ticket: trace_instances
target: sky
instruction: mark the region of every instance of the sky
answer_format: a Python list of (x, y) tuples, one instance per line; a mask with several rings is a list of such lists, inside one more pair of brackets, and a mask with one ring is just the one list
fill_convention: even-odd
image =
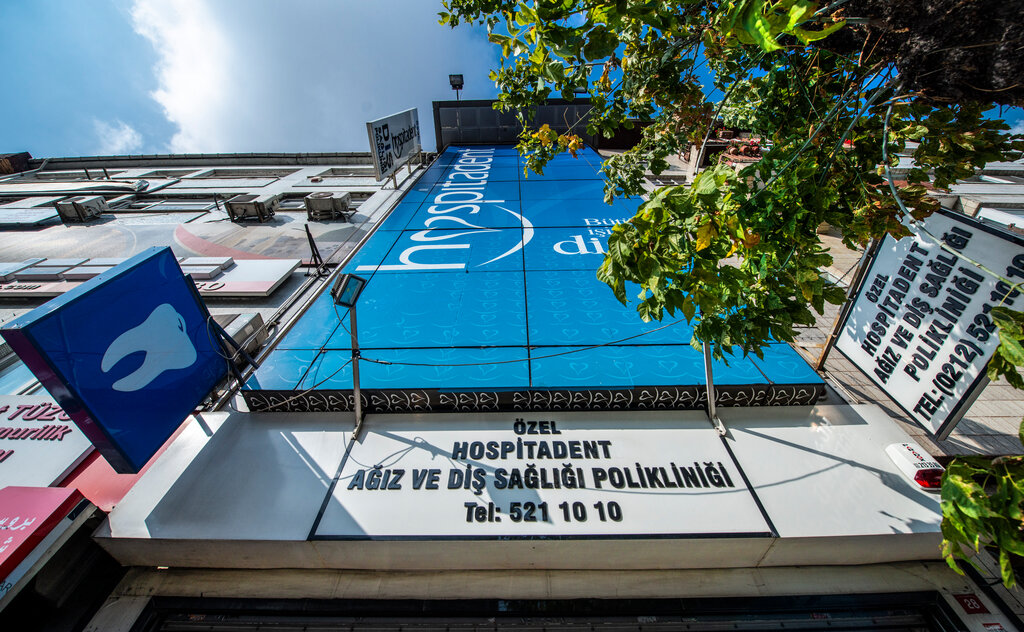
[[(0, 0), (0, 52), (4, 61), (4, 93), (0, 103), (0, 152), (28, 151), (35, 157), (164, 153), (368, 151), (365, 122), (413, 107), (418, 109), (425, 149), (434, 148), (431, 101), (455, 98), (447, 74), (464, 74), (463, 99), (489, 99), (497, 95), (488, 73), (499, 65), (499, 49), (487, 42), (483, 28), (441, 26), (436, 22), (441, 0), (44, 0), (19, 2)], [(1024, 132), (1024, 116), (1016, 109), (1006, 117), (1018, 132)]]
[(48, 0), (36, 2), (0, 2), (0, 51), (4, 60), (4, 98), (0, 100), (0, 152), (29, 151), (34, 157), (161, 153), (369, 151), (365, 122), (413, 107), (418, 108), (425, 148), (433, 148), (432, 100), (455, 99), (447, 74), (464, 74), (463, 100), (493, 98), (497, 93), (487, 73), (499, 64), (499, 50), (486, 41), (486, 33), (479, 28), (439, 26), (439, 0), (295, 0), (291, 2), (264, 0)]

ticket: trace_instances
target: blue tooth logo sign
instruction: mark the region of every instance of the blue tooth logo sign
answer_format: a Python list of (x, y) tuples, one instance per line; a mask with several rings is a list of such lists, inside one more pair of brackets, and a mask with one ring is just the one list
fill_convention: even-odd
[[(509, 214), (515, 221), (515, 226), (522, 226), (521, 239), (505, 251), (475, 267), (486, 266), (521, 251), (534, 237), (534, 227), (528, 219), (505, 205), (505, 200), (485, 199), (485, 192), (493, 162), (494, 148), (461, 150), (447, 177), (439, 186), (441, 192), (435, 195), (427, 212), (431, 215), (424, 223), (425, 229), (413, 233), (407, 238), (415, 243), (404, 248), (399, 255), (397, 264), (359, 265), (356, 271), (404, 271), (461, 270), (466, 268), (468, 255), (471, 248), (470, 237), (490, 233), (504, 234), (511, 233), (520, 234), (519, 230), (511, 231), (481, 227), (472, 220), (484, 208)], [(424, 254), (434, 254), (430, 261), (423, 261)], [(439, 254), (450, 255), (438, 262)]]
[(2, 336), (117, 472), (138, 472), (226, 373), (227, 364), (207, 330), (209, 315), (169, 248), (151, 248), (25, 315), (0, 327)]

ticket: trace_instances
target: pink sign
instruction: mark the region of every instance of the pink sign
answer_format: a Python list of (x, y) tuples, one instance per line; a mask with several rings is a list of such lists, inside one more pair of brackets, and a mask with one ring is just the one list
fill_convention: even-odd
[(84, 498), (76, 489), (66, 488), (23, 487), (10, 486), (0, 489), (0, 579), (6, 578), (61, 520), (67, 516)]

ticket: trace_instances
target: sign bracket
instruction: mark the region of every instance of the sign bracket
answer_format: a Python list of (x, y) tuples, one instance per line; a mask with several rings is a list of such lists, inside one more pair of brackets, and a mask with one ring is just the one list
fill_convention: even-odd
[(858, 263), (858, 267), (848, 289), (846, 301), (834, 321), (829, 335), (815, 363), (814, 368), (817, 372), (824, 370), (826, 358), (838, 339), (840, 330), (847, 317), (849, 310), (853, 307), (854, 298), (857, 294), (880, 244), (880, 240), (872, 239)]
[[(311, 264), (315, 270), (314, 275), (317, 277), (321, 276), (324, 266), (324, 262), (307, 223), (305, 226), (305, 230), (311, 251)], [(310, 276), (309, 272), (307, 270), (307, 276)]]
[(359, 368), (361, 357), (358, 345), (356, 311), (354, 304), (349, 310), (350, 318), (350, 328), (352, 351), (353, 397), (354, 401), (353, 406), (355, 418), (355, 427), (353, 433), (353, 439), (358, 441), (362, 432), (365, 416), (365, 412), (362, 407), (360, 387)]
[(726, 436), (727, 430), (723, 423), (717, 414), (716, 399), (716, 395), (713, 378), (713, 370), (711, 349), (709, 342), (703, 342), (703, 350), (705, 366), (707, 403), (707, 414), (710, 422), (720, 436)]
[[(213, 332), (217, 345), (227, 361), (230, 371), (237, 381), (240, 387), (245, 383), (241, 372), (234, 362), (235, 355), (240, 355), (244, 361), (254, 368), (259, 368), (258, 364), (239, 343), (228, 334), (211, 315), (190, 274), (185, 276), (188, 286), (200, 306), (209, 330)], [(231, 352), (234, 347), (234, 353)]]

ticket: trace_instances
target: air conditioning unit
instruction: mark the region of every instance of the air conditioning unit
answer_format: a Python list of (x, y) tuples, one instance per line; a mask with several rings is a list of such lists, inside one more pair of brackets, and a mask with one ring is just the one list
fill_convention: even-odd
[(346, 192), (316, 192), (305, 196), (304, 201), (309, 220), (328, 220), (340, 217), (344, 219), (348, 219), (351, 196)]
[(267, 195), (243, 194), (232, 197), (225, 203), (230, 219), (237, 222), (243, 219), (254, 218), (261, 222), (269, 221), (274, 215), (280, 203), (281, 195)]
[(109, 207), (105, 199), (101, 196), (78, 196), (56, 202), (55, 206), (61, 219), (64, 223), (73, 222), (87, 222), (105, 212), (109, 212)]
[[(255, 356), (259, 350), (268, 340), (268, 333), (260, 312), (243, 313), (236, 316), (220, 317), (214, 317), (220, 322), (222, 318), (230, 318), (229, 322), (222, 324), (227, 334), (231, 336), (234, 341), (241, 345), (250, 356)], [(236, 364), (243, 361), (241, 357), (236, 357)]]

